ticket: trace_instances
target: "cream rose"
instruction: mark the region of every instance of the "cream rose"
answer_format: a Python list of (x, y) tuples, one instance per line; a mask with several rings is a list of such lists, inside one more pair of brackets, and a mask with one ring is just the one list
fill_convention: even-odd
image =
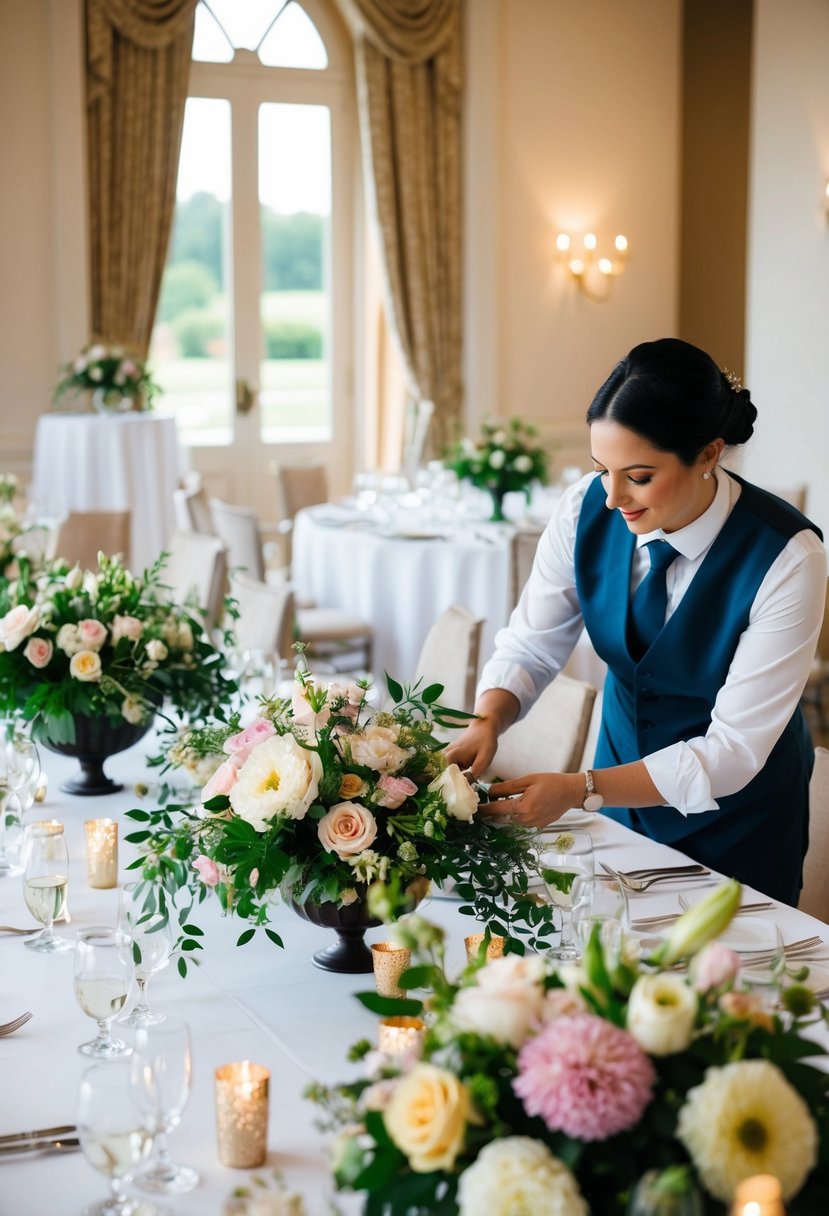
[(464, 1142), (466, 1127), (472, 1113), (469, 1091), (456, 1076), (431, 1064), (418, 1063), (398, 1084), (385, 1112), (384, 1121), (390, 1137), (407, 1158), (413, 1172), (427, 1173), (437, 1170), (451, 1170)]
[(543, 962), (536, 956), (508, 956), (491, 961), (477, 972), (475, 985), (463, 988), (458, 993), (452, 1008), (452, 1019), (460, 1029), (492, 1038), (497, 1042), (518, 1048), (525, 1042), (534, 1024), (541, 1019), (544, 1007), (544, 993), (541, 981), (544, 973)]
[(0, 641), (8, 652), (17, 648), (23, 640), (30, 636), (38, 626), (40, 619), (40, 613), (37, 607), (29, 607), (21, 603), (8, 612), (0, 621)]
[(51, 659), (53, 652), (53, 645), (50, 640), (43, 638), (30, 638), (23, 652), (25, 656), (34, 667), (40, 669), (46, 667)]
[(78, 628), (76, 624), (65, 624), (59, 629), (56, 639), (57, 647), (66, 655), (70, 657), (78, 653), (80, 650), (84, 649), (80, 639)]
[(78, 563), (65, 575), (64, 585), (69, 590), (76, 590), (81, 587), (83, 580), (83, 573)]
[(317, 795), (323, 767), (317, 752), (303, 748), (291, 734), (272, 736), (256, 747), (239, 770), (237, 779), (229, 793), (231, 805), (239, 816), (252, 824), (257, 831), (264, 831), (270, 819), (278, 815), (295, 819), (303, 819)]
[(168, 647), (160, 639), (150, 639), (146, 645), (146, 652), (148, 657), (151, 661), (156, 663), (161, 662), (168, 657)]
[(176, 634), (176, 644), (178, 648), (187, 651), (191, 651), (194, 646), (194, 637), (192, 627), (188, 621), (179, 621)]
[(100, 621), (91, 618), (79, 621), (78, 626), (78, 634), (83, 649), (87, 650), (100, 651), (107, 637), (107, 629)]
[(71, 657), (69, 669), (71, 676), (82, 682), (94, 682), (100, 680), (102, 669), (100, 657), (96, 652), (89, 650), (80, 650)]
[(355, 764), (365, 766), (382, 773), (395, 772), (402, 766), (413, 752), (399, 747), (397, 741), (400, 726), (388, 727), (372, 725), (362, 732), (349, 737), (349, 744), (352, 758)]
[(428, 787), (429, 791), (440, 793), (446, 805), (447, 813), (457, 819), (471, 822), (477, 810), (479, 799), (477, 792), (473, 789), (457, 764), (450, 764)]
[(121, 712), (122, 716), (129, 724), (138, 725), (144, 721), (146, 714), (145, 708), (142, 702), (136, 697), (128, 696), (122, 701)]
[(461, 1174), (458, 1190), (459, 1216), (512, 1216), (516, 1213), (530, 1213), (534, 1216), (588, 1216), (588, 1209), (574, 1176), (564, 1163), (553, 1155), (545, 1144), (527, 1137), (512, 1136), (486, 1144), (473, 1164)]
[(111, 629), (112, 644), (116, 645), (118, 641), (125, 637), (132, 641), (137, 641), (141, 637), (143, 630), (142, 622), (138, 618), (128, 615), (115, 615), (112, 622)]
[(334, 852), (343, 860), (359, 854), (370, 847), (377, 835), (377, 823), (371, 812), (360, 804), (353, 802), (342, 802), (331, 807), (326, 815), (318, 822), (318, 836), (326, 852)]
[(645, 1051), (654, 1056), (666, 1056), (686, 1050), (691, 1041), (699, 997), (679, 975), (662, 974), (639, 976), (630, 994), (627, 1017), (627, 1029)]

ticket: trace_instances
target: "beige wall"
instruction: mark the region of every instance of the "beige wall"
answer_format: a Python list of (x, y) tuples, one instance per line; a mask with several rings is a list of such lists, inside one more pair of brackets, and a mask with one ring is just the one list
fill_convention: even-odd
[(755, 61), (752, 121), (747, 331), (747, 383), (759, 412), (757, 433), (746, 449), (743, 467), (748, 478), (773, 488), (807, 482), (809, 487), (808, 514), (829, 533), (829, 481), (826, 474), (829, 439), (829, 238), (824, 191), (829, 172), (829, 4), (824, 0), (757, 0), (755, 15)]
[[(676, 333), (677, 318), (680, 53), (679, 0), (627, 0), (623, 5), (597, 0), (467, 0), (467, 255), (466, 376), (468, 416), (473, 422), (487, 413), (518, 414), (575, 443), (574, 454), (585, 460), (587, 448), (583, 417), (590, 398), (618, 358), (638, 341)], [(630, 253), (627, 271), (613, 282), (608, 302), (586, 300), (555, 257), (554, 238), (560, 229), (595, 232), (606, 247), (618, 231), (629, 236)]]

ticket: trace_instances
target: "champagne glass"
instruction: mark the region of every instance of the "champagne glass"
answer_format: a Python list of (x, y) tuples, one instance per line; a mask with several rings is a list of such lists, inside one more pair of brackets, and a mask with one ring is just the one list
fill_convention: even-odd
[(79, 1053), (98, 1059), (109, 1059), (130, 1054), (130, 1048), (122, 1041), (111, 1037), (110, 1024), (124, 1006), (130, 991), (133, 975), (132, 965), (122, 952), (119, 931), (109, 927), (94, 927), (78, 931), (75, 956), (74, 993), (83, 1012), (96, 1020), (98, 1028), (97, 1038), (78, 1047)]
[(54, 934), (53, 923), (65, 912), (68, 883), (68, 857), (63, 824), (54, 820), (40, 820), (30, 825), (26, 830), (24, 845), (26, 856), (23, 881), (25, 903), (31, 914), (45, 926), (43, 933), (25, 940), (24, 945), (28, 948), (42, 952), (54, 952), (73, 948), (71, 942)]
[(186, 1023), (168, 1017), (161, 1025), (153, 1024), (140, 1026), (136, 1029), (131, 1070), (134, 1101), (155, 1133), (154, 1160), (135, 1177), (135, 1185), (143, 1189), (166, 1193), (181, 1193), (194, 1189), (200, 1178), (192, 1168), (174, 1163), (167, 1150), (166, 1137), (179, 1123), (190, 1096), (192, 1079), (192, 1059), (189, 1029)]
[(122, 951), (133, 960), (139, 995), (138, 1003), (129, 1015), (120, 1019), (120, 1024), (132, 1027), (155, 1024), (164, 1021), (165, 1015), (151, 1010), (146, 1000), (146, 990), (150, 977), (168, 965), (173, 947), (172, 933), (168, 919), (158, 912), (149, 912), (140, 897), (142, 883), (132, 882), (124, 885), (121, 894), (118, 925), (121, 936)]
[(621, 948), (623, 931), (629, 925), (627, 896), (623, 884), (617, 879), (609, 875), (592, 875), (578, 878), (573, 886), (572, 924), (575, 938), (581, 950), (585, 949), (595, 925), (600, 925), (600, 940), (607, 954), (618, 955)]
[(0, 748), (0, 877), (22, 874), (23, 866), (20, 860), (20, 850), (22, 842), (24, 813), (33, 802), (35, 787), (41, 771), (39, 756), (34, 741), (11, 721), (0, 726), (2, 741)]
[(135, 1170), (149, 1155), (152, 1145), (152, 1136), (133, 1100), (130, 1082), (130, 1065), (128, 1061), (98, 1062), (85, 1071), (80, 1084), (77, 1121), (78, 1133), (83, 1153), (92, 1166), (110, 1179), (110, 1194), (108, 1198), (87, 1208), (83, 1216), (136, 1216), (143, 1208), (122, 1193), (121, 1184), (130, 1180)]
[(540, 837), (538, 852), (538, 870), (552, 904), (559, 910), (562, 924), (559, 946), (550, 951), (551, 956), (564, 961), (575, 961), (581, 956), (578, 948), (572, 943), (571, 914), (574, 884), (580, 876), (592, 876), (594, 867), (592, 838), (588, 832), (576, 830), (547, 831)]

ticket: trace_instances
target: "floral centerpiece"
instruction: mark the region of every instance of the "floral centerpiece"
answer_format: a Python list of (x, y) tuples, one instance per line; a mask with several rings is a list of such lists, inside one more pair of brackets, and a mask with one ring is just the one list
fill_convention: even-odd
[(91, 389), (93, 405), (97, 410), (122, 412), (149, 410), (158, 388), (144, 362), (129, 355), (122, 346), (105, 344), (98, 342), (85, 347), (75, 360), (61, 368), (62, 376), (55, 390), (54, 399), (58, 402), (67, 392), (74, 395)]
[[(236, 691), (236, 684), (223, 674), (224, 658), (212, 643), (197, 612), (170, 603), (163, 585), (163, 558), (138, 579), (116, 558), (99, 555), (99, 572), (70, 568), (60, 560), (35, 575), (24, 561), (16, 578), (0, 583), (0, 711), (31, 720), (38, 739), (54, 749), (69, 748), (68, 754), (83, 755), (83, 738), (92, 730), (96, 738), (120, 730), (126, 747), (148, 729), (164, 700), (188, 720), (201, 721), (208, 715), (221, 715)], [(97, 753), (102, 757), (122, 748)]]
[[(199, 761), (214, 769), (195, 807), (175, 803), (153, 811), (129, 812), (142, 828), (126, 837), (143, 851), (132, 867), (141, 869), (149, 903), (165, 912), (178, 901), (182, 933), (180, 970), (186, 974), (186, 954), (202, 948), (200, 928), (190, 921), (193, 907), (213, 891), (225, 909), (249, 923), (238, 939), (244, 945), (261, 927), (278, 946), (282, 938), (268, 926), (270, 909), (279, 893), (315, 923), (359, 932), (367, 927), (365, 912), (378, 924), (413, 908), (428, 882), (460, 881), (459, 892), (481, 918), (507, 935), (512, 927), (515, 949), (523, 949), (522, 938), (553, 930), (547, 909), (540, 909), (528, 895), (529, 833), (488, 823), (478, 815), (479, 797), (455, 764), (447, 764), (435, 727), (456, 725), (471, 715), (439, 706), (440, 685), (405, 687), (388, 678), (393, 708), (376, 711), (369, 702), (367, 683), (321, 685), (300, 665), (292, 698), (264, 698), (257, 718), (243, 730), (237, 716), (228, 724), (190, 732), (172, 749), (169, 758), (194, 770)], [(371, 959), (361, 940), (341, 957), (342, 969), (371, 970)], [(319, 964), (338, 970), (335, 958)]]
[(46, 548), (47, 530), (43, 525), (27, 525), (20, 516), (15, 504), (18, 487), (17, 477), (13, 474), (0, 474), (0, 581), (17, 577), (20, 568), (19, 559), (31, 561), (41, 559)]
[[(814, 1216), (829, 1211), (829, 1076), (806, 1060), (825, 1054), (807, 1035), (825, 1016), (803, 972), (775, 974), (778, 1008), (741, 982), (739, 957), (713, 938), (722, 932), (740, 901), (740, 885), (730, 880), (678, 920), (660, 950), (647, 960), (603, 947), (597, 925), (579, 966), (551, 962), (540, 955), (476, 961), (451, 983), (442, 966), (442, 931), (414, 919), (394, 932), (410, 946), (431, 945), (430, 960), (402, 975), (401, 988), (432, 988), (422, 1058), (390, 1059), (359, 1043), (351, 1056), (365, 1058), (366, 1077), (335, 1088), (314, 1085), (308, 1094), (324, 1107), (323, 1126), (341, 1129), (335, 1152), (335, 1179), (344, 1188), (368, 1191), (367, 1213), (511, 1216), (531, 1212), (535, 1216), (621, 1216), (642, 1177), (653, 1191), (653, 1170), (666, 1181), (665, 1192), (695, 1191), (700, 1212), (724, 1214), (742, 1178), (766, 1172), (779, 1178), (791, 1216)], [(421, 1002), (384, 1000), (371, 993), (361, 998), (371, 1010), (421, 1013)], [(674, 970), (683, 959), (691, 969)]]
[(515, 417), (506, 422), (484, 422), (477, 442), (465, 437), (446, 458), (445, 464), (454, 470), (460, 479), (470, 481), (473, 485), (490, 493), (493, 505), (492, 520), (503, 520), (503, 497), (508, 492), (523, 491), (529, 502), (530, 486), (535, 482), (545, 483), (547, 475), (547, 454), (537, 440), (538, 430)]

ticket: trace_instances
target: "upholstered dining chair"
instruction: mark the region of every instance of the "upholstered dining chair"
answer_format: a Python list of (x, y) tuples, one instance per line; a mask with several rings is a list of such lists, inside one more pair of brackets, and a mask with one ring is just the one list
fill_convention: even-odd
[(829, 924), (829, 749), (818, 746), (815, 750), (815, 763), (809, 791), (810, 827), (809, 847), (804, 864), (804, 878), (802, 891), (798, 904), (799, 909)]
[(418, 660), (414, 679), (422, 681), (422, 688), (439, 682), (445, 688), (439, 701), (448, 707), (469, 711), (473, 709), (478, 670), (481, 635), (484, 621), (464, 606), (453, 604), (433, 624), (423, 643)]
[(525, 718), (514, 724), (501, 736), (496, 754), (490, 767), (490, 775), (508, 779), (534, 772), (572, 772), (580, 770), (597, 691), (592, 685), (560, 674), (543, 692)]
[(817, 713), (819, 729), (826, 733), (828, 724), (824, 699), (829, 689), (829, 581), (828, 579), (823, 620), (818, 639), (815, 656), (803, 694), (802, 699), (806, 705), (814, 707)]
[(768, 488), (768, 492), (773, 494), (782, 499), (800, 511), (805, 513), (808, 488), (806, 484), (799, 484), (782, 488), (776, 488), (772, 487)]
[(227, 577), (227, 566), (225, 550), (220, 538), (199, 533), (174, 531), (167, 546), (168, 559), (162, 574), (162, 583), (168, 588), (171, 602), (182, 605), (193, 599), (204, 617), (207, 628), (211, 629), (221, 621)]
[(191, 531), (208, 535), (215, 535), (216, 531), (208, 497), (199, 478), (174, 491), (173, 497), (176, 526), (180, 531)]
[(236, 601), (237, 617), (233, 625), (239, 652), (258, 652), (270, 659), (277, 671), (283, 662), (292, 667), (295, 623), (295, 609), (293, 593), (288, 583), (274, 586), (256, 580), (243, 573), (235, 572), (230, 576), (230, 595)]
[(210, 498), (209, 506), (215, 532), (224, 544), (230, 569), (241, 569), (258, 582), (265, 583), (266, 577), (262, 541), (256, 512), (249, 507), (232, 505), (217, 498)]
[(65, 559), (70, 565), (76, 563), (85, 569), (96, 569), (98, 565), (98, 553), (102, 552), (108, 556), (120, 554), (125, 566), (129, 568), (130, 546), (131, 511), (124, 510), (79, 512), (71, 511), (58, 527), (53, 546), (53, 556)]
[(514, 608), (518, 601), (531, 572), (537, 548), (543, 529), (527, 528), (520, 528), (514, 533), (510, 543), (510, 611)]
[(278, 530), (287, 548), (286, 561), (290, 567), (291, 556), (293, 521), (298, 511), (329, 501), (329, 487), (326, 467), (321, 464), (294, 465), (276, 465), (275, 474), (279, 519)]

